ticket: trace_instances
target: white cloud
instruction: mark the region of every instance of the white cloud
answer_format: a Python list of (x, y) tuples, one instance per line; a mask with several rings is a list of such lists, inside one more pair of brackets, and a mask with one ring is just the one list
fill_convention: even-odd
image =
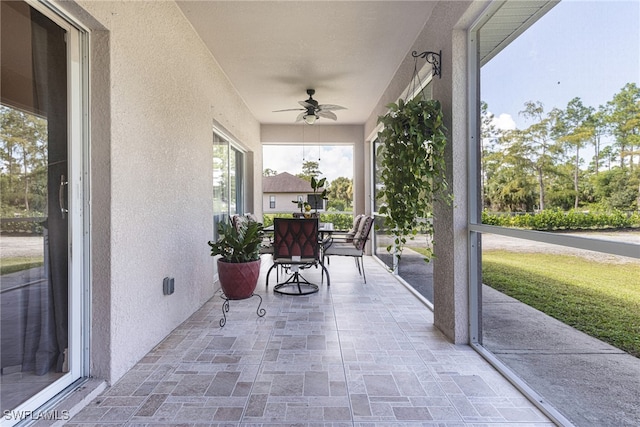
[(516, 124), (511, 115), (507, 113), (503, 113), (493, 119), (493, 123), (498, 129), (503, 130), (511, 130), (516, 129)]
[(279, 173), (288, 172), (294, 175), (301, 172), (303, 154), (301, 146), (285, 145), (265, 145), (263, 148), (263, 170), (269, 168), (278, 172)]
[(336, 146), (323, 146), (320, 159), (320, 170), (327, 179), (328, 181), (332, 181), (338, 177), (342, 177), (353, 178), (353, 146), (349, 145), (340, 145)]

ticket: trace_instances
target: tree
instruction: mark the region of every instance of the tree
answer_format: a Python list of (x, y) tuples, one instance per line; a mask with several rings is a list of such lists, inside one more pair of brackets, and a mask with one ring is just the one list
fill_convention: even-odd
[(640, 182), (640, 171), (631, 171), (629, 168), (615, 167), (610, 170), (604, 171), (595, 177), (594, 182), (595, 192), (598, 202), (608, 208), (627, 210), (630, 209), (638, 209), (637, 195)]
[(504, 133), (500, 140), (501, 150), (493, 154), (497, 166), (491, 175), (487, 185), (487, 199), (496, 210), (518, 211), (530, 211), (534, 209), (536, 197), (535, 164), (530, 158), (530, 145), (525, 132), (516, 129)]
[(574, 203), (574, 208), (578, 209), (579, 201), (580, 153), (580, 149), (584, 147), (588, 141), (592, 140), (595, 134), (595, 129), (594, 124), (590, 119), (594, 113), (593, 107), (585, 107), (579, 97), (576, 97), (569, 101), (565, 110), (559, 112), (555, 118), (555, 126), (554, 131), (558, 135), (558, 140), (563, 142), (571, 149), (575, 150), (574, 163), (573, 180), (574, 192), (575, 196)]
[(554, 167), (554, 172), (547, 177), (547, 204), (552, 208), (557, 209), (568, 210), (574, 207), (577, 193), (574, 187), (574, 168), (573, 161), (568, 162)]
[(594, 156), (594, 160), (595, 174), (597, 175), (599, 172), (599, 168), (601, 160), (601, 138), (606, 132), (606, 123), (605, 118), (606, 114), (606, 110), (604, 106), (600, 105), (597, 111), (590, 116), (588, 120), (593, 129), (593, 135), (592, 142), (595, 151)]
[(615, 94), (612, 100), (607, 103), (607, 114), (605, 120), (610, 126), (620, 153), (620, 166), (625, 168), (625, 158), (629, 157), (629, 165), (632, 170), (634, 166), (634, 154), (640, 154), (637, 148), (640, 148), (640, 88), (634, 83), (627, 83), (619, 93)]
[(263, 171), (263, 176), (266, 177), (274, 176), (278, 174), (278, 172), (277, 171), (270, 168), (265, 168)]
[(487, 102), (481, 101), (481, 135), (480, 142), (481, 170), (481, 195), (482, 199), (481, 203), (483, 207), (486, 205), (487, 194), (486, 193), (486, 184), (499, 165), (501, 156), (498, 149), (498, 144), (502, 131), (495, 126), (493, 114), (489, 112)]
[(43, 212), (46, 208), (47, 176), (47, 120), (13, 108), (2, 106), (0, 110), (0, 157), (2, 161), (2, 205), (4, 210), (15, 209), (21, 209), (25, 211), (35, 210)]
[[(596, 108), (584, 105), (579, 97), (571, 99), (563, 110), (554, 109), (546, 113), (541, 103), (533, 101), (526, 102), (520, 114), (529, 120), (528, 128), (499, 132), (492, 127), (493, 117), (488, 111), (486, 104), (481, 104), (481, 133), (483, 206), (496, 210), (529, 210), (536, 207), (535, 198), (540, 209), (550, 208), (569, 209), (591, 204), (597, 208), (636, 209), (640, 202), (640, 171), (638, 159), (640, 155), (640, 90), (635, 83), (629, 83), (607, 103)], [(593, 146), (595, 153), (587, 169), (583, 166), (584, 147)]]
[(297, 174), (298, 177), (306, 180), (310, 182), (312, 177), (318, 178), (322, 173), (319, 169), (319, 163), (315, 161), (304, 161), (302, 167), (302, 172), (299, 174)]
[(545, 115), (543, 104), (539, 102), (529, 101), (525, 103), (525, 109), (518, 113), (528, 119), (534, 120), (534, 123), (522, 131), (518, 140), (522, 151), (521, 155), (529, 160), (532, 164), (536, 172), (538, 187), (539, 207), (540, 211), (545, 209), (545, 174), (552, 166), (554, 162), (554, 157), (562, 152), (561, 148), (552, 138), (552, 130), (554, 118), (557, 114), (557, 110), (552, 110), (549, 114)]
[(600, 154), (602, 161), (608, 170), (611, 170), (612, 166), (612, 161), (613, 163), (616, 159), (617, 155), (617, 151), (615, 149), (612, 145), (607, 145), (601, 150)]
[[(344, 177), (338, 177), (331, 182), (328, 188), (329, 206), (334, 207), (338, 210), (347, 210), (352, 206), (353, 194), (353, 182), (351, 179)], [(339, 207), (341, 207), (341, 209), (337, 209)]]

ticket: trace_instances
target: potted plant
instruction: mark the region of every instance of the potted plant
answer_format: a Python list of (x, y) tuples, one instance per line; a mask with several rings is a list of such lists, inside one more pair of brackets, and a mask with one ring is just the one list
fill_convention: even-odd
[(312, 176), (311, 179), (311, 186), (314, 192), (315, 212), (316, 216), (318, 215), (317, 202), (318, 191), (322, 188), (322, 192), (320, 193), (320, 197), (323, 201), (328, 199), (328, 190), (322, 187), (326, 184), (326, 178), (317, 179)]
[(211, 248), (211, 256), (222, 256), (217, 260), (218, 274), (222, 290), (229, 300), (244, 299), (252, 296), (257, 284), (260, 270), (260, 249), (264, 235), (263, 225), (251, 219), (243, 217), (237, 217), (242, 219), (233, 224), (226, 222), (220, 222), (218, 229), (220, 238), (216, 241), (207, 242)]
[(412, 240), (421, 229), (428, 235), (433, 235), (433, 226), (430, 220), (434, 197), (446, 201), (450, 200), (446, 194), (447, 184), (444, 152), (447, 141), (440, 102), (436, 100), (427, 100), (416, 97), (406, 102), (400, 99), (398, 103), (388, 104), (389, 112), (377, 120), (384, 126), (378, 135), (383, 145), (380, 155), (380, 169), (383, 186), (377, 197), (381, 199), (382, 205), (379, 211), (384, 217), (384, 227), (394, 235), (393, 243), (387, 246), (387, 250), (398, 260), (408, 237)]
[[(326, 184), (326, 178), (317, 179), (312, 175), (310, 183), (312, 189), (314, 193), (315, 211), (313, 214), (310, 212), (312, 208), (310, 204), (301, 200), (296, 200), (292, 201), (300, 210), (300, 217), (304, 216), (305, 218), (309, 218), (313, 216), (318, 218), (318, 210), (317, 206), (318, 194), (320, 192), (319, 196), (323, 200), (327, 200), (328, 190), (322, 187)], [(322, 189), (321, 193), (320, 191), (321, 187)], [(296, 213), (294, 216), (298, 216)]]

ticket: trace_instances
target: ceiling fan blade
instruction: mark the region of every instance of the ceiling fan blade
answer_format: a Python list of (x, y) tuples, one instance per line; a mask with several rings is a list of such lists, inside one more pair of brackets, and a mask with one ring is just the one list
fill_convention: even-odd
[(308, 116), (315, 116), (315, 120), (307, 120), (311, 123), (320, 117), (333, 120), (337, 120), (337, 116), (331, 110), (342, 110), (347, 108), (333, 104), (320, 104), (311, 96), (316, 92), (310, 88), (307, 92), (309, 94), (309, 98), (304, 101), (298, 101), (298, 104), (304, 108), (297, 108), (277, 110), (273, 111), (274, 112), (301, 111), (297, 117), (295, 122), (303, 121)]
[(317, 116), (334, 120), (337, 120), (337, 118), (336, 114), (330, 111), (322, 110), (316, 112)]
[(334, 110), (342, 110), (347, 108), (338, 105), (332, 104), (320, 104), (318, 107), (319, 109), (323, 111)]
[(275, 110), (271, 112), (278, 112), (295, 111), (307, 111), (305, 110), (300, 108), (297, 108), (293, 109), (289, 109)]

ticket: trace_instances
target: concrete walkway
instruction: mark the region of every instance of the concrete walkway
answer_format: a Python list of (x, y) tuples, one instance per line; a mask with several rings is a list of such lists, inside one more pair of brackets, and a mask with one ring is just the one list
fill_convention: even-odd
[(576, 426), (640, 426), (640, 359), (585, 334), (485, 285), (483, 291), (483, 345), (516, 373), (526, 383), (556, 408)]

